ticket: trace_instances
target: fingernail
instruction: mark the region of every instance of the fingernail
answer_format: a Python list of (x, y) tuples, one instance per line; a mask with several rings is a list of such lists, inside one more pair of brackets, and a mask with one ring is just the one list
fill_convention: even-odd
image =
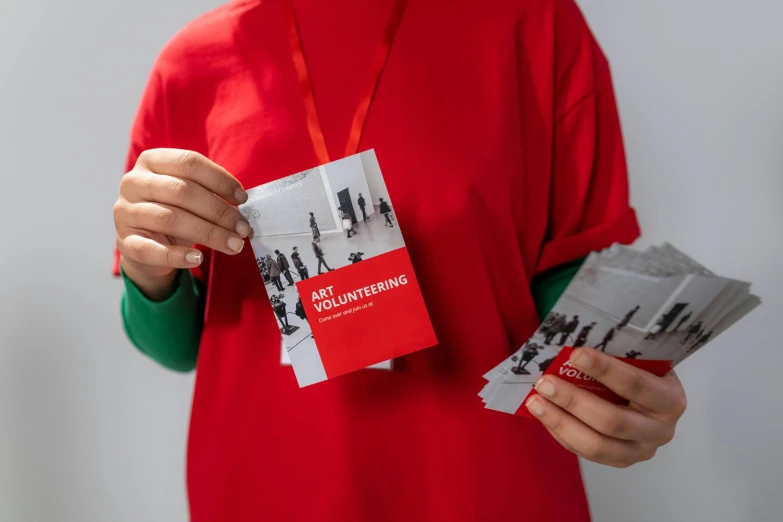
[(227, 244), (228, 248), (236, 253), (240, 253), (244, 245), (244, 241), (242, 239), (232, 236), (228, 238)]
[(547, 397), (552, 397), (555, 393), (555, 387), (553, 383), (547, 379), (541, 379), (536, 383), (535, 388), (538, 392), (540, 394)]
[(541, 416), (543, 413), (543, 407), (539, 400), (534, 397), (532, 397), (527, 401), (526, 406), (530, 412), (536, 416)]
[(237, 186), (235, 190), (234, 196), (236, 201), (240, 203), (244, 203), (247, 199), (248, 198), (247, 194), (241, 186)]
[(583, 369), (587, 369), (591, 367), (593, 363), (593, 359), (587, 352), (581, 351), (576, 353), (571, 362), (575, 365)]
[(243, 238), (248, 236), (251, 232), (251, 228), (249, 224), (244, 220), (240, 219), (237, 223), (235, 229), (237, 233)]
[(196, 265), (200, 265), (202, 261), (202, 254), (199, 250), (199, 252), (188, 252), (185, 257), (186, 262), (190, 264)]

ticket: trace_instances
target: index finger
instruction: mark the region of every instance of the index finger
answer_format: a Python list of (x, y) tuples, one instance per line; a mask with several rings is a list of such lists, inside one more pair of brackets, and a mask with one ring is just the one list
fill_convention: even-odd
[(247, 199), (247, 194), (242, 187), (239, 181), (224, 168), (197, 152), (177, 149), (153, 149), (145, 151), (140, 155), (137, 163), (156, 173), (168, 175), (193, 181), (201, 185), (228, 202), (239, 204), (244, 203)]
[(664, 377), (658, 377), (644, 370), (637, 368), (609, 355), (587, 348), (577, 348), (570, 358), (570, 363), (589, 376), (595, 379), (620, 396), (650, 411), (661, 414), (674, 414), (679, 415), (682, 401), (676, 391), (677, 387), (672, 385), (671, 379)]

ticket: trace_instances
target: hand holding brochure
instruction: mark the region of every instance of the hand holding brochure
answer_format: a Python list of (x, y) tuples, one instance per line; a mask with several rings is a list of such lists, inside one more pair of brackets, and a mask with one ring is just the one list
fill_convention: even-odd
[(390, 368), (392, 359), (437, 343), (398, 222), (394, 218), (393, 206), (374, 151), (370, 150), (250, 189), (247, 202), (239, 207), (253, 229), (250, 242), (283, 338), (283, 361), (291, 363), (301, 387), (367, 367)]
[(524, 404), (530, 395), (535, 394), (534, 385), (543, 374), (552, 374), (617, 404), (625, 402), (601, 384), (571, 367), (568, 359), (574, 347), (588, 346), (619, 358), (630, 364), (660, 376), (707, 344), (761, 303), (760, 298), (750, 293), (750, 284), (717, 276), (671, 245), (665, 244), (642, 252), (620, 245), (590, 255), (539, 328), (517, 352), (484, 375), (488, 382), (479, 394), (488, 409), (524, 416), (530, 416)]

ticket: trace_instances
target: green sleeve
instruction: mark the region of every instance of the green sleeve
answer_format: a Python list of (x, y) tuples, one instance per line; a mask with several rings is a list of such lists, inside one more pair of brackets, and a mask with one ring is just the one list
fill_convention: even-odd
[(538, 314), (542, 320), (549, 313), (578, 271), (585, 258), (583, 258), (551, 269), (535, 277), (531, 284), (531, 290)]
[(147, 298), (131, 280), (122, 274), (126, 292), (122, 295), (121, 310), (125, 332), (132, 343), (143, 353), (165, 367), (175, 371), (186, 372), (195, 369), (203, 324), (204, 294), (202, 284), (193, 277), (189, 270), (181, 270), (177, 280), (177, 286), (173, 294), (164, 301), (156, 302)]

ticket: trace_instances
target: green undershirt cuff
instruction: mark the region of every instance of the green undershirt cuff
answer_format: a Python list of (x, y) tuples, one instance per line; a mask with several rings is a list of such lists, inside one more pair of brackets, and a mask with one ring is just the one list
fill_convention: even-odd
[(578, 271), (584, 261), (584, 257), (566, 264), (556, 267), (536, 276), (531, 283), (531, 292), (540, 319), (543, 320), (552, 309), (571, 281)]
[(125, 289), (121, 303), (121, 312), (125, 331), (130, 341), (143, 353), (165, 367), (175, 371), (186, 372), (195, 369), (203, 322), (203, 289), (201, 283), (195, 279), (189, 270), (180, 270), (177, 278), (175, 292), (165, 300), (157, 302), (150, 299), (121, 271)]

